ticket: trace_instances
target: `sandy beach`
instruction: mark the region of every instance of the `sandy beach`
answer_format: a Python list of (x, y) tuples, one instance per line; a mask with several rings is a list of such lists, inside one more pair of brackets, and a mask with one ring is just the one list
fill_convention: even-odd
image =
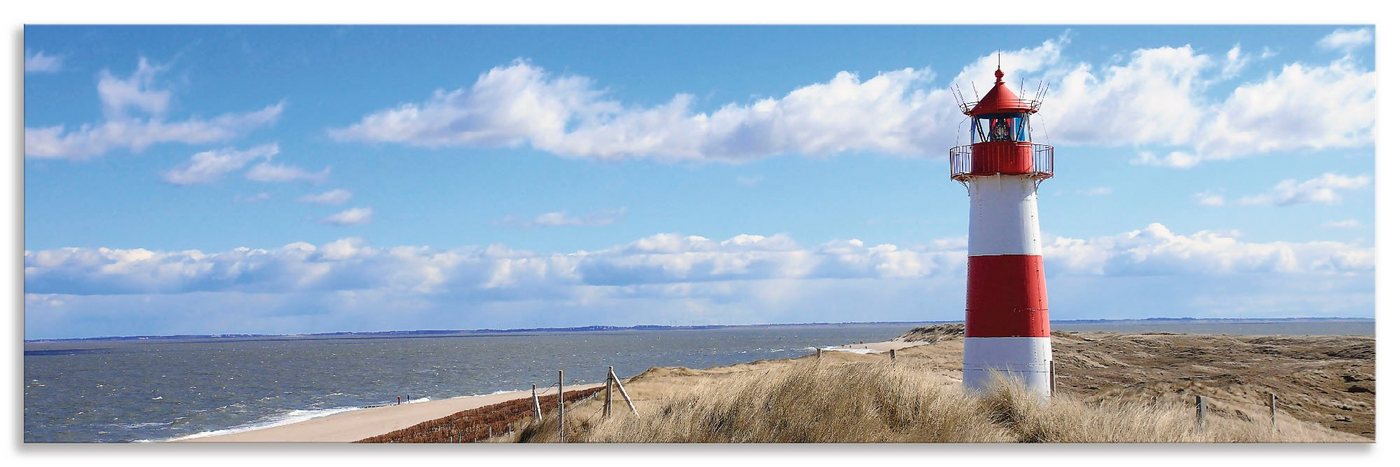
[[(289, 424), (235, 433), (177, 440), (181, 442), (353, 442), (415, 425), (422, 422), (448, 416), (461, 411), (531, 396), (528, 390), (485, 395), (460, 397), (399, 405), (392, 405), (349, 411)], [(597, 387), (601, 384), (564, 386), (566, 391)], [(557, 392), (541, 389), (540, 393), (554, 396)]]

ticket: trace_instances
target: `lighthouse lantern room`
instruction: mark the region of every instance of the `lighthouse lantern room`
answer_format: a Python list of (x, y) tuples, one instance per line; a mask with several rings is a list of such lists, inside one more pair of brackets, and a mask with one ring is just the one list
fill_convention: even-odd
[(974, 391), (989, 389), (999, 375), (1024, 386), (1032, 393), (1048, 399), (1051, 391), (1051, 343), (1038, 214), (1037, 191), (1040, 182), (1053, 176), (1053, 147), (1032, 142), (1031, 116), (1039, 111), (1040, 99), (1021, 99), (1004, 84), (1002, 70), (998, 67), (992, 89), (976, 102), (963, 102), (962, 109), (971, 122), (969, 129), (970, 144), (950, 148), (950, 178), (966, 185), (970, 201), (968, 248), (968, 275), (963, 368), (964, 387)]

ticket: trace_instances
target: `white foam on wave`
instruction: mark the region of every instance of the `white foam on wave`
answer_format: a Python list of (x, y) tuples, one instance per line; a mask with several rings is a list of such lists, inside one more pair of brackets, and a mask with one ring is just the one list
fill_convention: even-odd
[(513, 390), (500, 390), (485, 394), (477, 394), (469, 396), (464, 397), (472, 397), (487, 396), (503, 394), (518, 392), (522, 391), (515, 389)]
[(863, 354), (880, 353), (880, 351), (872, 349), (858, 349), (835, 347), (823, 347), (822, 350), (825, 351), (829, 351), (846, 352), (859, 354)]

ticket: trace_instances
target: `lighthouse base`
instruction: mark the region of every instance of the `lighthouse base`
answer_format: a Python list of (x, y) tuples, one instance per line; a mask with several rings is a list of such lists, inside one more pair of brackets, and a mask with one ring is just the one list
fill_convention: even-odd
[(999, 377), (1024, 385), (1030, 393), (1047, 400), (1051, 393), (1051, 339), (1047, 337), (968, 337), (964, 339), (963, 386), (971, 392), (985, 392), (995, 388)]

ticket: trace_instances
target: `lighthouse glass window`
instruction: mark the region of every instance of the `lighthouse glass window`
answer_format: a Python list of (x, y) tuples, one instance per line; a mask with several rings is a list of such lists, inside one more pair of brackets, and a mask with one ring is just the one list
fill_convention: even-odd
[(1000, 114), (996, 115), (981, 116), (974, 119), (971, 128), (971, 140), (975, 143), (1001, 141), (1010, 141), (1025, 142), (1029, 141), (1027, 128), (1028, 114)]

